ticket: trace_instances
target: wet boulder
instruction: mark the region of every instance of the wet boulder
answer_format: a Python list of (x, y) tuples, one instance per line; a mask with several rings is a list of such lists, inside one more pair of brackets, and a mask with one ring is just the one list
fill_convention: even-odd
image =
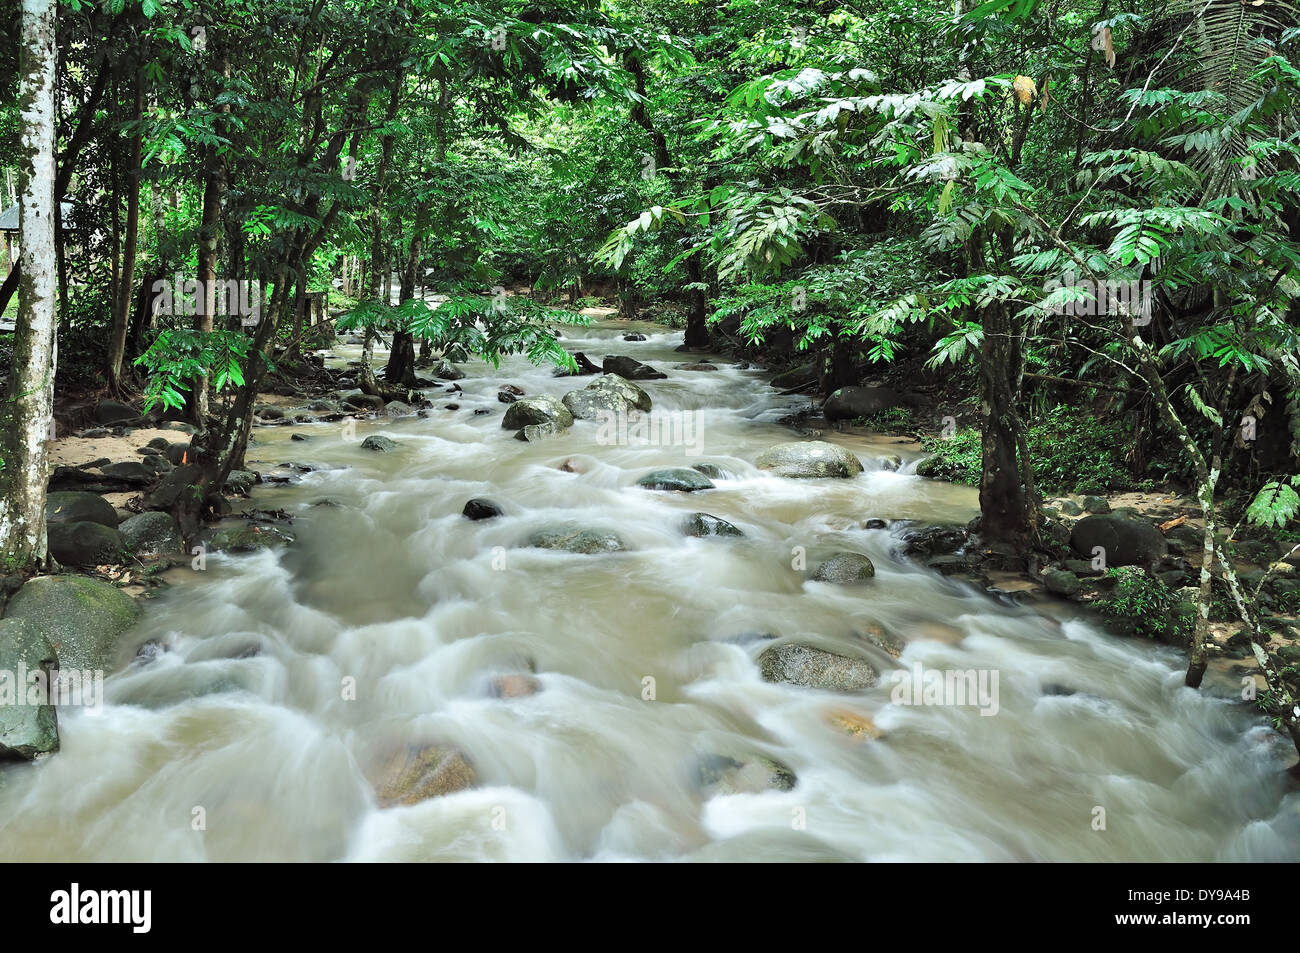
[(462, 516), (472, 521), (479, 521), (493, 518), (503, 515), (503, 511), (499, 505), (489, 500), (481, 498), (471, 498), (465, 505), (462, 511)]
[(652, 406), (651, 398), (644, 390), (617, 374), (608, 374), (594, 381), (585, 388), (570, 392), (563, 397), (563, 403), (576, 419), (599, 419), (609, 414), (626, 415), (633, 410), (648, 412)]
[(873, 687), (878, 682), (878, 673), (868, 662), (826, 651), (809, 645), (797, 643), (786, 643), (766, 649), (758, 658), (760, 673), (765, 681), (840, 692), (857, 692)]
[(385, 436), (376, 434), (368, 436), (361, 442), (360, 448), (376, 452), (390, 452), (397, 449), (398, 443), (390, 438)]
[(259, 550), (279, 548), (291, 544), (294, 540), (292, 534), (273, 526), (249, 522), (219, 529), (210, 536), (207, 549), (214, 552), (241, 553), (255, 552)]
[(596, 365), (582, 352), (574, 352), (572, 356), (575, 366), (574, 368), (558, 367), (553, 371), (553, 377), (585, 376), (602, 373), (602, 368)]
[(585, 555), (623, 551), (627, 548), (618, 535), (610, 531), (569, 528), (550, 528), (540, 530), (532, 534), (529, 539), (529, 547), (558, 550)]
[(465, 378), (465, 373), (454, 366), (450, 361), (444, 359), (438, 361), (431, 371), (434, 378), (438, 379), (451, 381), (460, 380)]
[(122, 637), (135, 623), (140, 613), (138, 606), (129, 596), (106, 582), (79, 575), (38, 576), (30, 580), (12, 597), (5, 610), (4, 620), (26, 620), (38, 628), (56, 647), (60, 667), (111, 671), (115, 664), (118, 644)]
[(23, 671), (30, 675), (44, 670), (47, 687), (49, 675), (56, 665), (56, 654), (50, 639), (30, 619), (0, 618), (0, 679), (11, 680), (4, 694), (12, 693), (13, 704), (0, 703), (0, 759), (28, 759), (58, 750), (57, 716), (55, 706), (46, 704), (28, 704), (32, 678), (27, 678), (27, 684), (19, 684), (17, 672)]
[(766, 791), (788, 791), (793, 789), (798, 781), (795, 773), (786, 765), (774, 759), (761, 755), (750, 755), (739, 759), (719, 754), (709, 754), (701, 758), (696, 767), (696, 782), (705, 797), (746, 793), (762, 793)]
[(851, 552), (841, 552), (833, 555), (818, 567), (813, 576), (815, 581), (844, 585), (860, 582), (875, 577), (875, 568), (870, 558), (862, 554)]
[(723, 536), (738, 537), (744, 537), (744, 532), (726, 520), (701, 512), (696, 512), (687, 517), (683, 524), (683, 531), (686, 536), (702, 538)]
[(527, 442), (537, 442), (559, 436), (564, 430), (554, 422), (548, 422), (527, 425), (516, 433), (515, 438)]
[(667, 375), (648, 365), (642, 363), (630, 357), (618, 355), (607, 355), (603, 362), (602, 369), (607, 374), (615, 374), (627, 380), (647, 380), (666, 379)]
[(941, 524), (923, 527), (907, 531), (903, 537), (901, 550), (904, 555), (917, 555), (921, 556), (942, 555), (958, 552), (968, 541), (969, 535), (964, 526), (953, 524)]
[(758, 469), (770, 471), (779, 476), (798, 479), (811, 478), (850, 478), (861, 474), (864, 469), (859, 459), (850, 451), (842, 447), (822, 441), (793, 442), (777, 445), (761, 453), (755, 462)]
[(641, 477), (637, 482), (638, 486), (646, 489), (690, 492), (715, 488), (713, 482), (696, 470), (689, 468), (667, 468), (653, 471)]
[(552, 423), (562, 430), (573, 425), (573, 415), (560, 399), (552, 395), (540, 395), (519, 399), (510, 405), (503, 416), (502, 429), (520, 430), (529, 425)]

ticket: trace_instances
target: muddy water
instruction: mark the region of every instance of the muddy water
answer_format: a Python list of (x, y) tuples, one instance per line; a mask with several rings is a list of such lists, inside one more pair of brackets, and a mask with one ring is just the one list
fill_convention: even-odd
[[(973, 492), (874, 467), (896, 444), (830, 436), (857, 451), (869, 470), (853, 480), (785, 481), (754, 469), (760, 450), (795, 437), (775, 421), (806, 399), (777, 397), (758, 370), (675, 371), (677, 335), (650, 326), (648, 342), (623, 343), (624, 325), (576, 329), (566, 344), (597, 358), (614, 351), (656, 364), (671, 376), (644, 384), (658, 408), (698, 427), (675, 445), (613, 445), (592, 421), (544, 443), (524, 444), (500, 428), (499, 382), (558, 395), (591, 379), (562, 380), (520, 361), (469, 367), (461, 396), (439, 396), (429, 417), (358, 423), (354, 436), (335, 423), (259, 429), (249, 458), (254, 467), (292, 460), (319, 467), (295, 485), (259, 489), (256, 504), (294, 512), (297, 544), (288, 550), (209, 558), (204, 572), (184, 571), (149, 611), (134, 641), (161, 640), (171, 651), (110, 677), (103, 712), (62, 714), (63, 752), (39, 765), (7, 769), (0, 784), (0, 855), (10, 859), (177, 860), (1276, 860), (1300, 857), (1300, 799), (1280, 779), (1287, 748), (1220, 686), (1217, 693), (1184, 690), (1176, 652), (1107, 636), (1085, 620), (997, 600), (895, 557), (896, 534), (860, 528), (867, 518), (964, 521), (976, 512)], [(372, 789), (377, 752), (432, 742), (463, 750), (477, 773), (476, 787), (407, 807), (380, 809)], [(774, 635), (869, 659), (884, 673), (880, 686), (852, 696), (763, 682), (754, 662)], [(890, 671), (997, 672), (997, 707), (894, 704)], [(698, 783), (702, 757), (775, 758), (798, 776), (793, 789), (710, 795)], [(532, 531), (557, 524), (615, 531), (629, 551), (587, 556), (525, 548)], [(639, 490), (634, 480), (652, 468), (705, 462), (723, 469), (715, 489), (690, 495)], [(870, 555), (877, 577), (856, 590), (811, 581), (799, 567), (846, 548)], [(697, 509), (732, 521), (745, 538), (684, 538), (678, 523)], [(493, 698), (491, 678), (533, 669), (542, 690), (525, 698)], [(506, 516), (474, 523), (459, 515), (471, 496), (499, 501)], [(895, 660), (864, 637), (881, 626), (905, 644)], [(385, 433), (400, 445), (387, 455), (359, 449), (368, 433)], [(882, 736), (844, 731), (866, 718)]]

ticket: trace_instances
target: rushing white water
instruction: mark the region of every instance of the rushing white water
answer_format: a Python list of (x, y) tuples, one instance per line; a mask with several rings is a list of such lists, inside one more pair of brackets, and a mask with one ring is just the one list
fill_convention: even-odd
[[(565, 344), (594, 358), (624, 353), (666, 369), (670, 379), (644, 383), (658, 410), (693, 412), (699, 446), (609, 446), (589, 420), (548, 441), (528, 445), (500, 428), (499, 383), (560, 395), (592, 379), (558, 379), (521, 361), (469, 368), (462, 395), (439, 396), (429, 417), (358, 423), (354, 438), (339, 423), (258, 429), (251, 466), (295, 460), (321, 467), (293, 486), (259, 488), (255, 504), (296, 513), (292, 549), (208, 558), (205, 571), (179, 570), (130, 641), (161, 640), (170, 651), (110, 676), (103, 712), (61, 712), (62, 752), (0, 774), (0, 857), (54, 860), (1276, 860), (1300, 858), (1300, 800), (1281, 776), (1288, 747), (1221, 682), (1196, 693), (1181, 686), (1184, 659), (1174, 651), (1104, 634), (1069, 608), (1016, 607), (895, 557), (892, 532), (859, 528), (868, 517), (965, 522), (975, 511), (972, 491), (869, 467), (894, 445), (829, 435), (858, 452), (870, 469), (853, 480), (788, 481), (754, 469), (760, 450), (797, 437), (775, 420), (807, 399), (776, 396), (759, 370), (676, 371), (678, 336), (650, 326), (648, 342), (621, 342), (627, 324), (578, 330)], [(377, 751), (430, 742), (457, 747), (473, 762), (477, 786), (410, 806), (381, 809), (372, 788)], [(755, 663), (767, 633), (870, 659), (884, 674), (879, 687), (851, 695), (763, 682)], [(997, 671), (997, 709), (892, 704), (890, 671), (927, 669)], [(793, 789), (708, 796), (697, 781), (701, 757), (773, 757), (798, 775)], [(559, 523), (617, 531), (629, 551), (592, 556), (525, 548), (530, 532)], [(648, 469), (704, 462), (724, 469), (716, 489), (690, 494), (644, 491), (633, 484)], [(878, 575), (860, 587), (829, 586), (792, 567), (802, 547), (809, 570), (837, 549), (869, 554)], [(683, 515), (700, 509), (737, 524), (745, 538), (687, 538), (678, 529)], [(524, 698), (493, 698), (489, 679), (534, 667), (542, 690)], [(459, 515), (469, 497), (497, 500), (505, 516), (475, 523)], [(897, 661), (863, 637), (875, 624), (907, 642)], [(851, 736), (833, 721), (846, 713), (872, 719), (882, 737)], [(401, 445), (385, 455), (358, 447), (368, 433), (386, 433)]]

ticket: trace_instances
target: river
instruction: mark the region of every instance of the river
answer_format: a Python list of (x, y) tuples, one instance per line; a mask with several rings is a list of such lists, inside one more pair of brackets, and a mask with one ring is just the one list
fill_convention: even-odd
[[(657, 407), (696, 428), (674, 445), (616, 445), (590, 420), (541, 443), (519, 442), (500, 426), (499, 383), (558, 396), (592, 379), (559, 379), (521, 359), (467, 366), (462, 395), (437, 391), (428, 417), (256, 429), (248, 463), (258, 469), (291, 460), (318, 468), (291, 485), (259, 487), (255, 505), (294, 513), (294, 546), (237, 556), (209, 555), (203, 571), (172, 570), (170, 587), (150, 603), (131, 646), (155, 638), (170, 650), (111, 675), (102, 712), (61, 712), (62, 752), (40, 763), (7, 769), (0, 784), (0, 856), (12, 860), (464, 860), (1273, 861), (1300, 857), (1300, 799), (1281, 775), (1288, 747), (1221, 684), (1196, 693), (1181, 686), (1185, 659), (1172, 649), (1107, 635), (1070, 605), (999, 599), (894, 556), (899, 528), (862, 529), (865, 519), (964, 522), (976, 513), (975, 492), (912, 475), (913, 452), (897, 473), (875, 463), (899, 442), (827, 434), (862, 457), (868, 471), (850, 480), (788, 480), (755, 469), (757, 454), (798, 436), (776, 421), (808, 399), (778, 396), (760, 369), (676, 370), (679, 334), (651, 325), (606, 324), (567, 330), (566, 346), (592, 356), (623, 353), (668, 371), (669, 379), (642, 383)], [(429, 742), (456, 747), (473, 764), (476, 786), (409, 806), (381, 809), (374, 796), (376, 752)], [(762, 681), (755, 660), (775, 636), (870, 660), (883, 674), (877, 687), (849, 695)], [(895, 704), (890, 672), (923, 670), (997, 673), (997, 706)], [(718, 793), (701, 786), (701, 764), (774, 758), (798, 777), (790, 788)], [(628, 551), (585, 556), (525, 547), (530, 532), (559, 523), (617, 532)], [(644, 490), (633, 484), (649, 469), (700, 463), (721, 468), (715, 489), (690, 494)], [(868, 554), (877, 576), (852, 588), (811, 581), (808, 571), (837, 549)], [(725, 518), (744, 531), (744, 538), (685, 538), (678, 525), (694, 510)], [(494, 697), (492, 678), (533, 670), (539, 691), (522, 697)], [(474, 523), (460, 514), (472, 496), (499, 502), (505, 515)], [(863, 636), (879, 626), (904, 643), (896, 660)], [(373, 454), (357, 442), (372, 432), (392, 437), (398, 449)], [(355, 359), (360, 348), (339, 346), (332, 360)], [(621, 341), (628, 329), (648, 333), (646, 342)]]

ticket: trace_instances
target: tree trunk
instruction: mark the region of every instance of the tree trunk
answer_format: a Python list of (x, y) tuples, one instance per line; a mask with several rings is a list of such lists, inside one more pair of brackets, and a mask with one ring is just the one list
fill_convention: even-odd
[(1009, 375), (1018, 365), (1015, 339), (1011, 333), (1011, 322), (1003, 305), (995, 304), (984, 312), (984, 334), (980, 364), (981, 473), (979, 497), (981, 514), (980, 535), (986, 539), (1010, 543), (1018, 550), (1026, 547), (1031, 539), (1027, 502), (1018, 457), (1019, 443), (1014, 387)]
[(47, 542), (44, 512), (46, 498), (48, 445), (53, 426), (53, 381), (56, 364), (56, 290), (54, 218), (58, 210), (55, 195), (55, 45), (57, 12), (54, 0), (22, 0), (20, 66), (21, 171), (19, 307), (14, 338), (14, 362), (0, 417), (0, 552), (5, 572), (25, 571), (47, 561)]
[[(198, 280), (202, 293), (202, 304), (195, 321), (195, 330), (209, 335), (214, 329), (214, 318), (216, 311), (216, 283), (218, 259), (218, 241), (222, 226), (222, 204), (226, 189), (227, 174), (224, 153), (218, 144), (210, 148), (206, 167), (198, 248)], [(209, 411), (209, 380), (204, 374), (196, 381), (188, 408), (192, 422), (202, 428)], [(218, 69), (225, 78), (230, 77), (229, 60), (225, 44), (219, 36), (214, 42)], [(229, 113), (231, 106), (226, 102), (217, 111), (223, 116)], [(223, 123), (219, 117), (216, 121), (216, 133), (222, 135)]]
[[(122, 263), (108, 346), (107, 374), (110, 388), (120, 394), (122, 367), (131, 309), (138, 230), (142, 147), (142, 134), (138, 132), (131, 138), (127, 192), (127, 215), (122, 253)], [(143, 72), (136, 63), (134, 67), (134, 101), (132, 118), (137, 121), (142, 120), (144, 108), (144, 85)]]

